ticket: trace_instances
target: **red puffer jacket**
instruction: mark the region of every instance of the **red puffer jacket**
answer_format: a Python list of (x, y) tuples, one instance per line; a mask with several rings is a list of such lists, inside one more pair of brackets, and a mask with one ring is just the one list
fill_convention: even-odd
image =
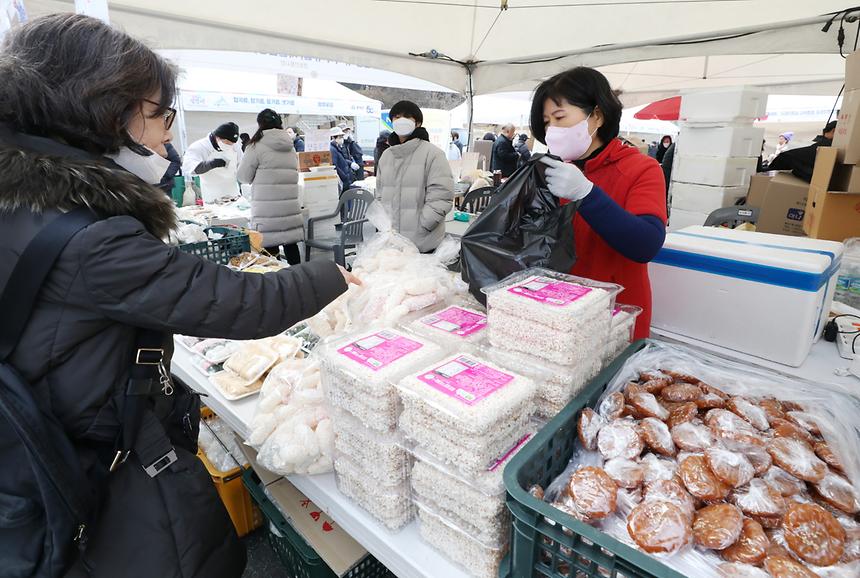
[[(667, 218), (665, 185), (662, 170), (655, 160), (624, 144), (619, 139), (613, 139), (598, 156), (586, 162), (584, 173), (589, 180), (599, 187), (625, 210), (636, 215), (654, 215), (666, 224)], [(606, 282), (618, 283), (626, 288), (618, 297), (618, 302), (642, 307), (644, 311), (638, 319), (635, 332), (635, 339), (647, 337), (649, 333), (651, 314), (651, 291), (647, 265), (627, 259), (608, 245), (581, 216), (577, 215), (574, 219), (575, 245), (577, 261), (571, 272), (575, 275)]]

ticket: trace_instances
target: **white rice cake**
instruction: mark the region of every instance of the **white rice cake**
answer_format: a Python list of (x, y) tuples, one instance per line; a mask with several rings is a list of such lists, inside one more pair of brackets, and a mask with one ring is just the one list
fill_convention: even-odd
[(406, 329), (417, 334), (449, 347), (458, 348), (475, 344), (480, 342), (486, 337), (487, 315), (474, 309), (456, 305), (452, 305), (441, 310), (422, 317), (408, 324)]
[(369, 397), (358, 397), (352, 393), (330, 385), (326, 386), (324, 380), (324, 387), (328, 401), (332, 406), (350, 414), (366, 426), (382, 433), (389, 433), (396, 429), (401, 408), (400, 399), (396, 396), (390, 396), (381, 398)]
[(582, 364), (596, 358), (602, 358), (603, 348), (610, 329), (611, 318), (608, 311), (603, 311), (586, 319), (582, 319), (565, 330), (545, 327), (527, 319), (506, 313), (494, 314), (491, 309), (488, 336), (491, 345), (511, 351), (524, 353), (566, 366)]
[(336, 341), (326, 348), (321, 363), (324, 378), (328, 384), (353, 393), (358, 396), (385, 397), (396, 395), (393, 384), (406, 374), (430, 363), (436, 358), (441, 357), (442, 351), (440, 347), (425, 339), (393, 330), (387, 329), (367, 332)]
[(422, 538), (438, 551), (465, 569), (472, 576), (476, 578), (497, 578), (500, 564), (506, 552), (506, 548), (489, 546), (482, 544), (467, 534), (428, 509), (419, 506), (420, 531)]
[(338, 410), (334, 415), (335, 451), (349, 457), (354, 463), (363, 464), (363, 469), (370, 472), (374, 478), (389, 486), (400, 484), (408, 481), (410, 459), (408, 453), (403, 447), (403, 436), (395, 433), (386, 435), (365, 427), (357, 420)]
[(398, 531), (408, 524), (414, 517), (415, 513), (409, 485), (405, 484), (395, 488), (386, 487), (379, 484), (349, 460), (342, 458), (335, 460), (335, 469), (337, 486), (340, 491), (369, 513), (390, 531)]
[(428, 425), (438, 425), (444, 428), (476, 436), (491, 434), (501, 426), (521, 416), (532, 414), (536, 385), (532, 380), (510, 371), (502, 369), (470, 354), (458, 355), (449, 357), (403, 379), (398, 385), (405, 410), (411, 409), (428, 417)]
[(608, 311), (611, 304), (611, 293), (598, 287), (588, 287), (575, 283), (538, 275), (533, 275), (513, 285), (500, 287), (487, 295), (489, 322), (492, 327), (496, 313), (506, 313), (565, 332), (577, 325), (579, 321), (593, 316), (602, 309)]
[(409, 415), (406, 411), (401, 417), (401, 427), (410, 439), (440, 462), (466, 476), (477, 476), (486, 471), (500, 456), (499, 448), (510, 448), (520, 440), (528, 432), (529, 426), (528, 419), (521, 423), (515, 423), (516, 427), (506, 429), (503, 435), (485, 439), (482, 448), (478, 450), (465, 448), (462, 443), (453, 442), (441, 436), (437, 432), (413, 425)]

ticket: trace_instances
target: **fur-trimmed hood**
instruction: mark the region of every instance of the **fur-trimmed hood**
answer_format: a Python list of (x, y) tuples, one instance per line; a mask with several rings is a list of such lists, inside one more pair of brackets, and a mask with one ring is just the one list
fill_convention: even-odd
[(37, 212), (55, 209), (66, 211), (85, 204), (103, 217), (126, 215), (136, 218), (156, 237), (165, 239), (176, 224), (176, 214), (171, 200), (159, 189), (146, 183), (105, 157), (100, 157), (50, 139), (10, 132), (7, 127), (0, 127), (0, 212), (9, 212), (24, 208)]

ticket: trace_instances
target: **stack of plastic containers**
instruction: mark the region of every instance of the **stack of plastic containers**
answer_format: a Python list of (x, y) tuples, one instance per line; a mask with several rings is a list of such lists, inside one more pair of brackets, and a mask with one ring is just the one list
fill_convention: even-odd
[(404, 376), (442, 357), (442, 349), (428, 340), (393, 330), (373, 330), (332, 342), (323, 348), (321, 365), (323, 386), (329, 401), (336, 411), (334, 422), (335, 444), (335, 469), (338, 488), (391, 530), (398, 530), (414, 518), (414, 512), (408, 480), (408, 454), (397, 431), (398, 418), (401, 408), (396, 383)]
[(519, 369), (538, 383), (537, 406), (539, 416), (550, 417), (556, 415), (602, 368), (610, 333), (615, 297), (622, 289), (620, 285), (599, 282), (537, 268), (517, 273), (483, 291), (487, 294), (488, 318), (489, 358), (507, 368)]
[(507, 550), (509, 524), (506, 520), (501, 473), (507, 460), (524, 444), (533, 428), (531, 417), (534, 411), (536, 384), (529, 378), (494, 364), (474, 353), (456, 353), (407, 376), (399, 384), (403, 409), (399, 425), (411, 447), (415, 459), (412, 476), (415, 503), (418, 508), (421, 534), (429, 543), (478, 577), (497, 576), (499, 563)]
[(767, 94), (757, 89), (741, 87), (702, 92), (683, 93), (680, 113), (681, 129), (676, 145), (675, 162), (672, 172), (670, 228), (676, 230), (691, 225), (703, 225), (708, 215), (714, 210), (732, 205), (747, 194), (751, 176), (756, 173), (757, 160), (762, 150), (764, 129), (753, 127), (754, 120), (766, 114)]
[(632, 343), (637, 319), (642, 312), (642, 308), (636, 306), (619, 304), (613, 309), (612, 318), (612, 323), (609, 338), (606, 344), (605, 353), (603, 361), (603, 367), (606, 367), (612, 361)]

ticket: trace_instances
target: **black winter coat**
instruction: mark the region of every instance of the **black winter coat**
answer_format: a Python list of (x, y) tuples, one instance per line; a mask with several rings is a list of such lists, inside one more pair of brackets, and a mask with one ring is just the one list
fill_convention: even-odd
[(503, 177), (508, 177), (516, 171), (519, 159), (519, 155), (514, 148), (512, 142), (505, 135), (500, 134), (496, 139), (493, 145), (492, 152), (492, 162), (491, 166), (493, 171), (500, 170)]
[[(315, 262), (264, 275), (241, 273), (185, 253), (161, 241), (177, 223), (172, 202), (161, 191), (100, 158), (47, 139), (28, 137), (0, 131), (0, 292), (4, 288), (22, 250), (44, 225), (62, 212), (86, 203), (103, 218), (76, 233), (59, 257), (39, 295), (32, 316), (10, 360), (42, 399), (46, 400), (74, 443), (85, 470), (92, 473), (107, 466), (97, 453), (114, 444), (117, 434), (137, 326), (166, 332), (165, 349), (172, 352), (172, 333), (248, 340), (273, 335), (314, 314), (347, 289), (342, 276), (333, 262)], [(145, 473), (133, 454), (110, 478), (99, 516), (76, 572), (84, 565), (95, 578), (239, 578), (245, 565), (244, 553), (203, 465), (193, 456), (194, 440), (184, 446), (174, 441), (179, 460), (153, 480)], [(154, 410), (160, 419), (177, 410), (173, 397), (161, 396)]]

